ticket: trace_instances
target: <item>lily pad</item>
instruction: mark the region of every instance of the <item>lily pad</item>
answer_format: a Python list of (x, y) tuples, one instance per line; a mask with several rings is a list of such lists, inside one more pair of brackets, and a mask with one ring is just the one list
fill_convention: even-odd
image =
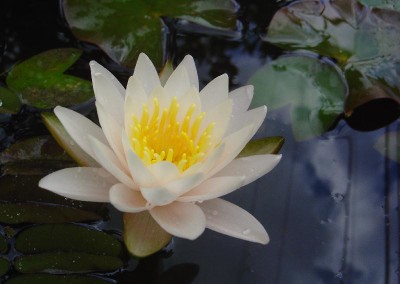
[(5, 257), (0, 257), (0, 277), (6, 274), (8, 271), (10, 267), (10, 263), (9, 263), (8, 259), (4, 258)]
[(77, 252), (89, 254), (93, 254), (113, 256), (121, 256), (123, 251), (122, 244), (116, 239), (110, 235), (87, 227), (70, 224), (54, 224), (52, 225), (43, 225), (31, 227), (22, 231), (16, 238), (16, 250), (25, 254), (41, 253), (57, 251), (68, 252)]
[(251, 140), (244, 148), (239, 154), (238, 157), (244, 157), (253, 155), (270, 154), (275, 154), (279, 153), (279, 152), (282, 147), (284, 143), (284, 138), (282, 137), (267, 137), (265, 138)]
[(0, 86), (0, 114), (2, 113), (13, 114), (17, 113), (20, 109), (21, 105), (21, 103), (19, 99), (14, 93), (9, 90), (5, 88)]
[[(400, 12), (386, 9), (370, 8), (354, 0), (342, 0), (338, 1), (300, 0), (280, 9), (274, 16), (268, 29), (268, 33), (263, 39), (269, 42), (288, 49), (301, 49), (315, 52), (321, 55), (330, 57), (335, 59), (345, 72), (345, 76), (349, 87), (349, 94), (345, 106), (345, 114), (348, 118), (353, 115), (355, 109), (371, 101), (384, 98), (392, 100), (396, 106), (400, 103), (400, 52)], [(382, 127), (400, 116), (399, 107), (393, 108), (395, 113), (389, 116), (384, 123), (374, 128)], [(363, 117), (357, 119), (361, 121), (369, 116), (383, 112), (378, 104), (376, 108), (369, 112), (357, 112), (366, 114)]]
[(0, 233), (0, 253), (4, 253), (6, 252), (8, 248), (8, 244), (6, 238), (2, 235)]
[(8, 284), (40, 284), (47, 283), (68, 284), (106, 284), (113, 283), (97, 277), (92, 276), (80, 275), (67, 275), (45, 274), (28, 274), (26, 275), (20, 275), (12, 278), (5, 283)]
[(34, 56), (14, 66), (8, 75), (6, 80), (9, 89), (20, 96), (23, 102), (28, 105), (41, 109), (49, 109), (58, 105), (67, 106), (80, 104), (89, 100), (94, 96), (91, 82), (71, 75), (63, 74), (81, 55), (81, 51), (77, 49), (69, 48), (59, 49), (50, 50)]
[(157, 66), (161, 66), (163, 57), (163, 30), (166, 30), (160, 17), (170, 17), (187, 20), (210, 28), (226, 30), (233, 29), (236, 25), (235, 6), (232, 0), (177, 0), (172, 3), (168, 1), (122, 0), (103, 0), (94, 2), (89, 0), (65, 0), (63, 4), (65, 17), (74, 35), (78, 38), (98, 45), (114, 60), (132, 69), (140, 52), (145, 52)]
[(136, 257), (145, 257), (157, 252), (163, 248), (171, 241), (172, 237), (171, 235), (162, 229), (146, 210), (139, 213), (124, 213), (124, 242), (129, 252)]
[(101, 272), (117, 270), (123, 266), (123, 262), (118, 257), (99, 255), (71, 252), (57, 252), (55, 253), (47, 253), (23, 256), (18, 257), (15, 261), (14, 266), (17, 271), (23, 273), (52, 272)]
[(398, 0), (361, 0), (359, 1), (371, 7), (387, 8), (388, 9), (400, 10), (400, 1)]
[(291, 115), (293, 134), (297, 140), (305, 140), (322, 134), (330, 128), (338, 116), (343, 110), (344, 101), (346, 96), (346, 85), (339, 70), (330, 62), (325, 60), (321, 60), (308, 56), (283, 56), (269, 63), (256, 72), (250, 79), (249, 83), (255, 85), (255, 94), (252, 102), (253, 106), (267, 105), (270, 109), (274, 109), (282, 107), (286, 105), (291, 105)]
[(67, 132), (64, 127), (56, 116), (52, 113), (48, 112), (45, 112), (41, 114), (43, 122), (54, 138), (57, 142), (79, 165), (84, 166), (98, 166), (97, 162), (84, 151), (82, 149), (79, 145), (78, 146)]

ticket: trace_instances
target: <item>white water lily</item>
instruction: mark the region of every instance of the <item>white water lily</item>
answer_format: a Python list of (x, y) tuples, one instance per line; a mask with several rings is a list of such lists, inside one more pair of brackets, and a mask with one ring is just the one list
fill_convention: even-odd
[(101, 128), (82, 115), (67, 108), (56, 107), (54, 112), (72, 138), (96, 163), (87, 167), (68, 168), (53, 173), (41, 179), (39, 186), (66, 197), (84, 201), (109, 202), (120, 211), (133, 213), (147, 210), (159, 225), (170, 234), (187, 239), (196, 239), (206, 228), (235, 237), (265, 244), (269, 241), (268, 234), (260, 223), (248, 212), (233, 204), (219, 198), (253, 181), (270, 171), (279, 162), (281, 155), (267, 154), (236, 158), (264, 121), (266, 114), (266, 106), (248, 110), (253, 94), (253, 86), (246, 86), (229, 93), (228, 88), (228, 76), (224, 74), (216, 78), (200, 91), (196, 68), (192, 57), (187, 55), (163, 86), (154, 66), (145, 54), (140, 54), (134, 73), (130, 78), (126, 90), (110, 72), (95, 62), (90, 63), (97, 110)]

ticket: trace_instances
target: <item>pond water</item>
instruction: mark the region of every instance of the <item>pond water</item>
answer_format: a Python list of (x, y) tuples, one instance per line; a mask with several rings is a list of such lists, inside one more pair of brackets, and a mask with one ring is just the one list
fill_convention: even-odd
[[(267, 228), (271, 241), (265, 246), (225, 236), (209, 230), (194, 241), (176, 238), (161, 253), (139, 260), (128, 257), (126, 252), (122, 253), (123, 268), (110, 272), (81, 272), (72, 275), (91, 275), (112, 283), (269, 283), (280, 284), (315, 283), (388, 284), (399, 283), (399, 163), (388, 157), (399, 157), (397, 134), (400, 128), (398, 117), (398, 104), (391, 102), (383, 108), (380, 101), (361, 110), (365, 116), (352, 121), (340, 114), (333, 127), (319, 135), (299, 141), (293, 129), (291, 104), (276, 108), (269, 108), (267, 118), (255, 137), (284, 136), (285, 142), (281, 152), (284, 158), (272, 172), (249, 185), (224, 197), (253, 214)], [(281, 1), (238, 1), (237, 24), (234, 32), (217, 32), (165, 18), (168, 28), (165, 55), (176, 63), (189, 53), (195, 58), (202, 87), (218, 74), (229, 74), (231, 89), (247, 84), (255, 72), (279, 56), (293, 53), (261, 39), (276, 12), (286, 4)], [(84, 51), (81, 57), (67, 72), (85, 79), (90, 78), (88, 62), (94, 59), (108, 68), (125, 84), (131, 73), (130, 69), (117, 63), (95, 45), (75, 38), (63, 16), (61, 4), (53, 1), (2, 0), (0, 11), (1, 26), (0, 35), (0, 85), (5, 87), (7, 75), (13, 65), (49, 49), (71, 47)], [(17, 114), (0, 114), (0, 150), (3, 151), (16, 142), (48, 133), (40, 118), (39, 110), (24, 105)], [(0, 232), (7, 237), (8, 249), (2, 252), (12, 268), (0, 278), (0, 282), (11, 282), (24, 274), (17, 266), (17, 257), (24, 255), (15, 248), (17, 234), (33, 225), (2, 223)], [(122, 241), (122, 214), (109, 207), (102, 211), (103, 221), (81, 223), (85, 226), (102, 230)], [(92, 103), (80, 109), (90, 116), (96, 117)], [(1, 182), (0, 191), (8, 192), (11, 183)], [(385, 122), (376, 124), (387, 111), (393, 112)], [(70, 279), (68, 283), (96, 283), (80, 279)], [(15, 184), (26, 174), (13, 173)], [(3, 169), (2, 176), (3, 181), (11, 175)], [(69, 273), (50, 270), (53, 274), (62, 275)], [(37, 283), (32, 281), (20, 279), (18, 283)], [(36, 184), (29, 180), (29, 188), (36, 188)], [(369, 131), (361, 131), (356, 129), (374, 129)], [(62, 281), (54, 279), (46, 283)], [(278, 80), (276, 84), (287, 84)], [(371, 120), (374, 127), (368, 127)], [(97, 212), (100, 208), (90, 209)]]

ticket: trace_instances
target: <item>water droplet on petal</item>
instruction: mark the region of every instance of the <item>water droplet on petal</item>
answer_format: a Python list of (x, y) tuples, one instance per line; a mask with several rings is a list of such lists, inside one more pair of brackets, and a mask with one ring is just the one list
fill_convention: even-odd
[(212, 215), (217, 216), (218, 215), (218, 211), (214, 210), (212, 213)]
[(249, 229), (247, 229), (242, 232), (244, 235), (249, 235), (251, 232), (251, 230)]

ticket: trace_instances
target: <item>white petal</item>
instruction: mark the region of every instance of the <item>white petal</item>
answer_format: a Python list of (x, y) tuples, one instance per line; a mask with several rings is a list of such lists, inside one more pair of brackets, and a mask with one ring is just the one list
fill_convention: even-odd
[(156, 163), (149, 166), (150, 170), (158, 181), (160, 183), (166, 183), (171, 181), (179, 176), (180, 172), (176, 165), (170, 162), (166, 161), (162, 161), (157, 163)]
[(245, 180), (243, 186), (248, 184), (252, 182), (271, 171), (279, 162), (281, 158), (281, 155), (266, 154), (264, 155), (257, 155), (239, 158), (235, 159), (215, 175), (215, 177), (224, 176), (245, 176)]
[(233, 103), (233, 109), (232, 113), (235, 115), (242, 112), (246, 111), (249, 107), (253, 98), (254, 88), (252, 85), (247, 85), (249, 86), (244, 86), (230, 92), (229, 94), (229, 98), (232, 99)]
[(135, 76), (131, 76), (128, 81), (126, 93), (124, 109), (125, 115), (125, 130), (129, 133), (133, 120), (132, 116), (135, 115), (139, 120), (141, 116), (143, 104), (147, 103), (148, 96), (145, 91), (142, 84)]
[(133, 181), (129, 174), (128, 170), (123, 166), (114, 153), (111, 149), (93, 137), (91, 137), (91, 141), (93, 150), (97, 160), (102, 166), (105, 169), (121, 182), (127, 186), (133, 189), (137, 189), (138, 188)]
[(76, 112), (69, 109), (63, 107), (57, 106), (54, 110), (56, 115), (63, 125), (68, 133), (75, 142), (88, 154), (93, 158), (96, 159), (93, 152), (91, 148), (91, 144), (89, 139), (89, 135), (94, 137), (104, 144), (108, 144), (107, 140), (101, 128), (97, 125), (82, 115)]
[(165, 91), (167, 92), (167, 96), (170, 98), (177, 97), (177, 98), (182, 96), (183, 95), (188, 92), (191, 87), (191, 83), (189, 79), (189, 76), (184, 65), (181, 64), (175, 69), (169, 78), (164, 87)]
[(241, 239), (259, 243), (266, 244), (270, 241), (267, 233), (259, 221), (246, 211), (239, 207), (231, 203), (221, 199), (213, 199), (200, 204), (199, 205), (206, 215), (207, 216), (206, 223), (207, 221), (206, 227), (217, 232)]
[(202, 110), (207, 112), (211, 109), (216, 105), (220, 104), (220, 103), (228, 98), (229, 86), (229, 79), (227, 75), (223, 74), (216, 78), (210, 82), (202, 89), (200, 93), (200, 97), (202, 105)]
[(147, 202), (142, 196), (140, 192), (135, 191), (128, 187), (123, 184), (119, 183), (111, 187), (110, 192), (110, 203), (116, 208), (120, 211), (124, 212), (135, 213), (150, 209), (150, 207)]
[(118, 91), (122, 98), (125, 94), (125, 89), (123, 86), (115, 76), (109, 71), (101, 65), (99, 64), (95, 61), (91, 61), (89, 64), (91, 69), (91, 72), (94, 73), (101, 73), (108, 77), (109, 79), (114, 85)]
[(205, 176), (201, 173), (196, 174), (184, 176), (171, 182), (163, 184), (160, 182), (158, 186), (150, 187), (144, 187), (144, 186), (140, 188), (143, 196), (148, 202), (154, 205), (159, 205), (157, 206), (168, 204), (174, 201), (181, 195), (187, 192), (201, 183)]
[(92, 77), (93, 87), (96, 99), (99, 103), (106, 107), (106, 111), (117, 121), (120, 126), (122, 126), (124, 122), (123, 117), (124, 102), (124, 98), (121, 94), (120, 87), (116, 86), (114, 79), (109, 76), (109, 72), (105, 73), (96, 71), (101, 71), (98, 64), (94, 62), (93, 64), (90, 64)]
[(234, 116), (230, 121), (229, 126), (225, 134), (225, 136), (235, 132), (240, 129), (248, 125), (253, 124), (254, 126), (254, 133), (257, 131), (265, 119), (267, 111), (267, 110), (266, 106), (261, 106), (261, 107), (240, 113)]
[(161, 86), (158, 74), (153, 64), (149, 58), (148, 57), (148, 56), (143, 53), (141, 53), (136, 64), (134, 72), (134, 76), (138, 79), (139, 79), (142, 84), (145, 91), (148, 95), (152, 92), (153, 89), (159, 86)]
[(180, 107), (178, 111), (177, 118), (178, 121), (182, 121), (186, 118), (187, 112), (192, 105), (196, 106), (195, 107), (194, 111), (191, 117), (191, 123), (193, 122), (196, 117), (200, 114), (201, 110), (201, 103), (198, 91), (193, 86), (186, 94), (178, 98), (178, 103)]
[(106, 112), (103, 106), (96, 101), (96, 107), (100, 124), (109, 144), (117, 157), (123, 166), (127, 169), (127, 164), (122, 144), (121, 137), (122, 127), (117, 123), (115, 119)]
[(224, 144), (224, 150), (218, 161), (217, 160), (216, 165), (209, 173), (208, 171), (207, 178), (212, 176), (223, 168), (233, 160), (241, 151), (249, 141), (253, 135), (253, 130), (254, 128), (252, 124), (248, 126), (243, 128), (231, 134), (223, 139), (222, 144)]
[(41, 179), (39, 183), (40, 187), (60, 195), (70, 198), (83, 201), (102, 202), (109, 202), (109, 190), (113, 184), (117, 183), (117, 180), (102, 168), (79, 167), (77, 168), (67, 168), (50, 174)]
[(145, 186), (155, 186), (156, 182), (156, 178), (149, 169), (137, 155), (138, 154), (134, 153), (129, 142), (129, 140), (125, 132), (122, 132), (122, 141), (126, 158), (127, 158), (128, 165), (130, 172), (131, 176), (136, 184), (140, 187)]
[(202, 234), (205, 228), (206, 220), (203, 212), (196, 204), (188, 203), (175, 202), (165, 206), (155, 207), (149, 211), (151, 215), (160, 226), (166, 231), (171, 234), (175, 236), (184, 238), (192, 240), (195, 239)]
[(194, 86), (197, 90), (198, 92), (199, 88), (199, 84), (197, 71), (193, 57), (189, 55), (186, 55), (180, 64), (180, 65), (184, 65), (188, 74), (191, 85), (192, 86)]
[(223, 177), (219, 177), (211, 178), (203, 182), (198, 186), (184, 195), (178, 198), (177, 201), (186, 202), (201, 202), (207, 200), (216, 198), (228, 194), (244, 185), (243, 184), (245, 177), (243, 176), (239, 176), (231, 177), (225, 176)]

